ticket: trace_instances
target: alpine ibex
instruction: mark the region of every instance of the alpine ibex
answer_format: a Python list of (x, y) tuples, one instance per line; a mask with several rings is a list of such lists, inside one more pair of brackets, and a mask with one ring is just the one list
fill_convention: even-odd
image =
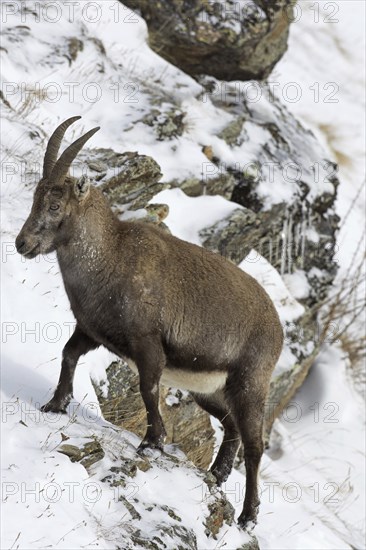
[(81, 117), (73, 117), (62, 123), (50, 138), (44, 158), (43, 175), (35, 190), (31, 212), (16, 240), (17, 251), (29, 260), (43, 253), (56, 252), (66, 291), (77, 322), (75, 330), (64, 348), (60, 378), (53, 398), (43, 407), (44, 411), (65, 412), (72, 396), (74, 371), (80, 356), (102, 345), (123, 359), (139, 374), (141, 394), (147, 411), (147, 431), (138, 451), (147, 447), (162, 448), (166, 432), (159, 411), (159, 383), (190, 390), (197, 403), (210, 414), (220, 420), (224, 428), (224, 438), (211, 470), (220, 485), (230, 474), (239, 445), (243, 441), (247, 483), (244, 506), (238, 521), (241, 526), (256, 520), (258, 506), (257, 475), (263, 448), (262, 436), (265, 402), (272, 372), (282, 349), (283, 339), (282, 327), (272, 301), (256, 280), (219, 255), (174, 237), (158, 227), (142, 222), (119, 221), (113, 213), (102, 192), (84, 176), (79, 179), (68, 176), (68, 170), (79, 151), (99, 128), (94, 128), (69, 146), (57, 160), (59, 148), (66, 129)]

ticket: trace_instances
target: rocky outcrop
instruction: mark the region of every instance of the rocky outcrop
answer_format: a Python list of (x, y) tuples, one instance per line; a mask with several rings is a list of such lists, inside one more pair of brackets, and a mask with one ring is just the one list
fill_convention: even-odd
[(152, 2), (148, 0), (123, 0), (123, 4), (140, 12), (148, 26), (150, 47), (167, 60), (193, 76), (204, 74), (225, 80), (239, 80), (262, 79), (268, 76), (276, 63), (286, 51), (288, 34), (292, 15), (292, 0), (279, 0), (275, 2), (264, 0), (249, 0), (242, 2), (231, 0), (224, 2), (208, 2), (204, 0), (185, 2), (181, 0)]
[[(110, 504), (119, 519), (118, 524), (113, 527), (110, 540), (118, 539), (117, 548), (130, 549), (165, 550), (169, 548), (178, 548), (182, 550), (196, 550), (203, 546), (198, 544), (197, 535), (198, 530), (208, 539), (219, 539), (222, 530), (234, 532), (236, 537), (247, 541), (241, 548), (245, 549), (258, 548), (256, 537), (238, 531), (234, 519), (234, 509), (227, 499), (224, 492), (217, 488), (213, 480), (186, 460), (182, 454), (155, 453), (152, 457), (138, 455), (126, 436), (126, 432), (118, 431), (118, 447), (110, 434), (100, 430), (88, 442), (80, 442), (80, 438), (70, 437), (62, 433), (62, 443), (57, 447), (57, 451), (69, 457), (72, 462), (81, 464), (87, 471), (87, 484), (98, 489), (99, 495), (107, 499), (112, 497)], [(195, 518), (195, 530), (185, 524), (182, 514), (187, 512), (182, 508), (179, 496), (179, 486), (175, 505), (162, 503), (160, 499), (154, 499), (150, 488), (151, 480), (162, 476), (173, 481), (178, 472), (197, 490), (202, 502), (200, 516)], [(144, 519), (150, 515), (156, 519), (152, 530)]]
[(166, 184), (159, 183), (162, 177), (160, 167), (156, 161), (150, 157), (145, 155), (140, 155), (136, 152), (131, 152), (117, 153), (111, 149), (100, 148), (89, 151), (82, 151), (80, 155), (79, 162), (86, 165), (94, 181), (96, 181), (109, 200), (115, 206), (121, 206), (128, 205), (128, 210), (136, 210), (144, 207), (153, 196), (166, 187)]

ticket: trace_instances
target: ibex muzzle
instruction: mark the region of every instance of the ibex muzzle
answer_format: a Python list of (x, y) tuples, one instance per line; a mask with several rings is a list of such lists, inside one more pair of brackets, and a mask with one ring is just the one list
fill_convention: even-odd
[(268, 295), (253, 278), (220, 256), (169, 235), (158, 227), (141, 222), (121, 222), (116, 218), (100, 190), (92, 186), (85, 176), (78, 180), (67, 176), (68, 169), (81, 148), (97, 129), (92, 130), (76, 141), (57, 159), (58, 150), (65, 130), (80, 117), (73, 117), (59, 126), (50, 139), (45, 156), (43, 177), (36, 189), (31, 213), (16, 241), (18, 251), (29, 259), (43, 252), (56, 251), (65, 287), (77, 324), (74, 333), (64, 348), (60, 379), (53, 398), (43, 407), (44, 411), (64, 412), (72, 397), (74, 372), (80, 356), (102, 345), (128, 362), (140, 376), (140, 389), (147, 411), (147, 432), (138, 450), (148, 447), (162, 448), (165, 432), (159, 409), (159, 383), (190, 390), (197, 403), (221, 422), (224, 428), (224, 439), (211, 469), (219, 485), (229, 477), (239, 445), (243, 442), (247, 479), (244, 506), (238, 522), (243, 526), (256, 519), (258, 506), (257, 477), (263, 446), (264, 411), (271, 375), (282, 349), (283, 333), (277, 313)]

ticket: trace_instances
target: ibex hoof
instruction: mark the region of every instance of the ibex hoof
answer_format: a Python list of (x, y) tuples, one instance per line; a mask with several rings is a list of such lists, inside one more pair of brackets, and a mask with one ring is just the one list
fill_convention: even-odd
[(163, 452), (163, 443), (159, 441), (153, 441), (144, 439), (140, 444), (137, 450), (137, 453), (141, 455), (146, 454), (150, 454), (149, 451), (156, 450)]
[(211, 474), (215, 477), (216, 481), (216, 485), (219, 487), (226, 481), (229, 476), (230, 472), (228, 469), (223, 470), (219, 470), (219, 469), (214, 468), (210, 470)]
[(255, 527), (257, 523), (257, 514), (258, 512), (256, 507), (252, 512), (246, 514), (242, 513), (239, 517), (237, 522), (238, 522), (239, 527), (245, 530), (246, 532), (251, 533)]
[(66, 414), (67, 412), (66, 407), (67, 409), (67, 405), (63, 405), (58, 402), (56, 402), (52, 400), (51, 400), (40, 408), (41, 412), (47, 413), (49, 412)]

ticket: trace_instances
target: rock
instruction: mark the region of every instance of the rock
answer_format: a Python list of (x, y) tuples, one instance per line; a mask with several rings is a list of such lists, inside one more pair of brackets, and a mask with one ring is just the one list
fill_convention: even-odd
[(217, 498), (214, 502), (207, 504), (210, 511), (210, 515), (207, 519), (206, 524), (207, 529), (212, 536), (216, 538), (220, 530), (224, 524), (224, 522), (231, 526), (234, 519), (234, 509), (232, 505), (227, 501), (226, 497), (222, 496), (221, 498)]
[(144, 208), (151, 199), (159, 192), (169, 186), (165, 183), (159, 183), (162, 177), (160, 167), (156, 161), (147, 155), (140, 155), (136, 152), (117, 153), (111, 149), (98, 148), (90, 151), (82, 150), (79, 155), (78, 160), (79, 167), (86, 164), (91, 177), (100, 187), (112, 205), (118, 207), (125, 206), (124, 210), (135, 210)]
[(73, 61), (75, 61), (79, 53), (83, 51), (84, 47), (84, 46), (83, 42), (79, 39), (75, 37), (72, 37), (67, 40), (67, 46), (68, 52), (66, 56), (68, 59), (70, 64), (70, 66)]
[[(169, 182), (170, 187), (174, 188), (179, 187), (183, 191), (189, 196), (195, 197), (200, 195), (205, 194), (206, 183), (203, 179), (199, 179), (195, 177), (190, 177), (183, 180), (173, 180)], [(235, 186), (235, 181), (234, 184)]]
[(189, 196), (195, 197), (203, 194), (212, 195), (221, 195), (230, 200), (237, 182), (233, 175), (230, 174), (225, 171), (221, 171), (217, 176), (213, 177), (208, 180), (203, 177), (200, 179), (193, 177), (188, 178), (180, 181), (174, 180), (169, 181), (169, 187), (178, 187), (184, 191)]
[(210, 161), (213, 160), (213, 151), (212, 146), (206, 145), (202, 147), (202, 151), (205, 155)]
[(119, 157), (117, 166), (118, 170), (117, 174), (105, 180), (101, 185), (102, 190), (113, 204), (129, 204), (129, 209), (134, 210), (143, 207), (155, 195), (166, 186), (158, 183), (162, 176), (159, 165), (150, 157), (133, 153), (125, 153), (123, 154), (115, 154)]
[(244, 137), (240, 138), (241, 135), (244, 131), (244, 124), (245, 118), (242, 116), (238, 116), (225, 127), (217, 136), (223, 139), (229, 146), (234, 146), (241, 145), (245, 141)]
[[(262, 255), (279, 272), (283, 274), (292, 274), (299, 270), (303, 271), (309, 283), (309, 293), (306, 297), (298, 300), (310, 306), (324, 299), (336, 273), (337, 267), (335, 262), (329, 263), (329, 257), (335, 249), (335, 236), (338, 220), (336, 216), (331, 215), (324, 219), (319, 214), (315, 203), (309, 203), (309, 209), (305, 217), (302, 208), (302, 204), (294, 202), (289, 214), (289, 205), (282, 203), (274, 205), (269, 209), (258, 212), (245, 208), (236, 210), (227, 218), (206, 229), (202, 230), (200, 234), (204, 246), (238, 264), (254, 249)], [(325, 272), (326, 276), (321, 279), (312, 276), (312, 271), (314, 267)], [(287, 238), (288, 242), (284, 243), (284, 234), (286, 230), (286, 225), (291, 228), (291, 236)], [(317, 236), (316, 240), (307, 239), (307, 234), (313, 234)], [(329, 250), (329, 254), (324, 254), (324, 250)]]
[[(195, 403), (193, 399), (185, 392), (181, 392), (178, 390), (168, 390), (166, 387), (162, 388), (161, 410), (167, 433), (167, 443), (177, 443), (179, 447), (195, 465), (206, 470), (209, 466), (212, 460), (214, 451), (214, 431), (211, 424), (209, 415)], [(177, 401), (174, 405), (169, 405), (172, 394), (176, 397)]]
[[(210, 513), (206, 520), (206, 529), (207, 535), (217, 539), (221, 528), (225, 525), (232, 525), (234, 521), (235, 510), (231, 503), (227, 499), (226, 495), (215, 485), (208, 484), (209, 494), (206, 495), (206, 499)], [(251, 541), (246, 543), (238, 549), (237, 550), (247, 549), (245, 550), (259, 550), (259, 547), (257, 539), (254, 535), (249, 535)], [(206, 482), (210, 473), (205, 478)]]
[[(63, 444), (58, 451), (67, 455), (72, 462), (78, 462), (89, 468), (85, 461), (96, 455), (106, 457), (105, 461), (89, 473), (92, 484), (98, 488), (99, 493), (104, 495), (112, 513), (121, 518), (121, 522), (109, 527), (110, 540), (123, 541), (123, 546), (115, 546), (122, 550), (142, 548), (154, 550), (166, 550), (172, 548), (183, 550), (197, 550), (197, 535), (191, 525), (185, 525), (186, 511), (179, 499), (169, 501), (169, 506), (164, 500), (164, 494), (157, 497), (151, 489), (151, 481), (157, 479), (163, 475), (168, 485), (174, 483), (175, 477), (173, 470), (179, 469), (182, 480), (186, 480), (190, 488), (188, 492), (195, 491), (194, 501), (200, 502), (194, 528), (200, 530), (201, 534), (217, 539), (230, 530), (238, 535), (238, 528), (234, 521), (234, 509), (227, 499), (223, 491), (209, 480), (211, 474), (205, 474), (184, 457), (183, 453), (179, 453), (179, 458), (165, 453), (157, 453), (151, 463), (146, 457), (142, 458), (136, 452), (136, 448), (130, 443), (130, 434), (114, 428), (112, 438), (110, 428), (98, 426), (92, 440), (80, 445), (77, 437), (66, 437), (74, 443)], [(111, 384), (116, 389), (115, 380), (111, 379)], [(150, 516), (147, 512), (153, 512)]]
[[(183, 550), (197, 550), (197, 540), (195, 532), (184, 525), (184, 521), (177, 508), (163, 504), (159, 504), (151, 500), (151, 492), (148, 488), (149, 472), (144, 479), (139, 476), (134, 482), (130, 480), (135, 478), (141, 459), (137, 454), (134, 459), (126, 456), (124, 451), (118, 462), (118, 466), (112, 466), (99, 482), (113, 488), (114, 501), (122, 504), (128, 512), (129, 518), (124, 519), (124, 528), (129, 531), (128, 540), (133, 543), (129, 548), (140, 548), (164, 550), (171, 548), (175, 548)], [(231, 525), (235, 530), (234, 515), (234, 509), (227, 499), (224, 493), (215, 485), (206, 487), (204, 474), (198, 470), (182, 456), (177, 465), (170, 455), (163, 453), (155, 457), (148, 470), (153, 469), (151, 473), (154, 477), (158, 477), (161, 472), (170, 473), (173, 468), (187, 469), (185, 473), (198, 479), (192, 481), (192, 486), (198, 487), (202, 486), (206, 508), (202, 525), (205, 529), (206, 537), (212, 537), (216, 539), (221, 528), (228, 529)], [(144, 511), (153, 512), (152, 516), (158, 518), (154, 525), (153, 531), (148, 533), (143, 523), (134, 523), (144, 517)], [(106, 446), (106, 456), (110, 458), (108, 451), (108, 438), (103, 442)], [(115, 456), (115, 448), (111, 456)], [(131, 487), (136, 490), (131, 493)], [(148, 491), (143, 491), (146, 486)]]
[(181, 136), (184, 130), (184, 120), (185, 113), (178, 109), (171, 108), (166, 111), (162, 111), (154, 107), (142, 120), (142, 122), (150, 126), (154, 129), (156, 136), (159, 141), (169, 140)]
[[(160, 408), (167, 433), (166, 443), (177, 443), (190, 460), (200, 468), (207, 469), (212, 460), (214, 445), (213, 431), (209, 415), (199, 407), (189, 395), (178, 390), (171, 390), (161, 385), (160, 394)], [(145, 435), (146, 427), (146, 413), (144, 404), (139, 391), (139, 377), (132, 372), (126, 364), (117, 360), (108, 367), (107, 374), (108, 387), (94, 385), (103, 414), (107, 420), (136, 434), (141, 438)]]
[(292, 0), (280, 0), (270, 3), (265, 0), (249, 0), (245, 3), (232, 0), (225, 2), (208, 2), (204, 0), (192, 0), (188, 2), (164, 0), (154, 3), (148, 0), (124, 0), (122, 3), (134, 10), (138, 10), (146, 21), (149, 32), (149, 46), (168, 61), (192, 76), (202, 75), (210, 75), (223, 80), (238, 80), (263, 79), (268, 76), (277, 62), (287, 49), (287, 41), (292, 12)]
[(145, 210), (147, 211), (147, 216), (144, 221), (160, 225), (163, 221), (169, 214), (169, 209), (168, 205), (164, 204), (155, 203), (151, 204), (145, 206)]
[[(171, 234), (169, 227), (162, 221), (167, 217), (169, 213), (169, 206), (165, 204), (155, 203), (145, 205), (144, 210), (147, 212), (144, 216), (141, 209), (134, 217), (128, 210), (128, 221), (136, 221), (149, 223), (158, 225), (167, 232)], [(127, 210), (115, 208), (114, 209), (115, 212), (120, 219), (124, 219), (124, 215)]]
[(173, 518), (175, 520), (180, 522), (182, 521), (181, 517), (180, 517), (175, 513), (173, 509), (172, 509), (167, 506), (162, 506), (162, 509), (168, 513), (169, 517)]
[(140, 514), (138, 513), (136, 509), (132, 504), (126, 497), (122, 496), (120, 496), (119, 499), (125, 506), (129, 512), (132, 519), (135, 520), (141, 520), (142, 518)]
[[(257, 216), (252, 210), (246, 208), (235, 210), (226, 220), (221, 220), (214, 225), (203, 230), (200, 233), (203, 245), (211, 251), (216, 252), (237, 264), (239, 264), (249, 253), (252, 248), (255, 248), (254, 244), (260, 243), (260, 237), (262, 233), (260, 223), (256, 224)], [(266, 235), (264, 229), (262, 234)], [(256, 238), (254, 240), (253, 232)]]
[(252, 540), (249, 542), (244, 544), (235, 550), (260, 550), (259, 544), (257, 538), (254, 536), (252, 536)]
[(147, 458), (145, 457), (146, 458), (137, 461), (136, 464), (137, 468), (141, 471), (143, 472), (147, 472), (152, 467), (151, 464)]
[(125, 476), (131, 477), (131, 478), (135, 477), (137, 470), (137, 465), (135, 461), (130, 459), (125, 459), (122, 465), (118, 468), (113, 467), (112, 466), (111, 471), (117, 473), (121, 473)]
[(161, 523), (156, 526), (161, 536), (154, 535), (153, 537), (143, 537), (139, 529), (131, 535), (131, 539), (135, 545), (135, 548), (151, 550), (166, 550), (172, 547), (167, 545), (173, 541), (179, 541), (177, 548), (177, 550), (197, 550), (197, 543), (195, 533), (191, 530), (179, 525), (168, 525)]
[(80, 462), (87, 470), (94, 464), (98, 462), (104, 458), (105, 454), (103, 449), (99, 441), (95, 439), (95, 440), (88, 442), (81, 447), (75, 445), (67, 444), (63, 444), (57, 451), (68, 456), (72, 462)]

